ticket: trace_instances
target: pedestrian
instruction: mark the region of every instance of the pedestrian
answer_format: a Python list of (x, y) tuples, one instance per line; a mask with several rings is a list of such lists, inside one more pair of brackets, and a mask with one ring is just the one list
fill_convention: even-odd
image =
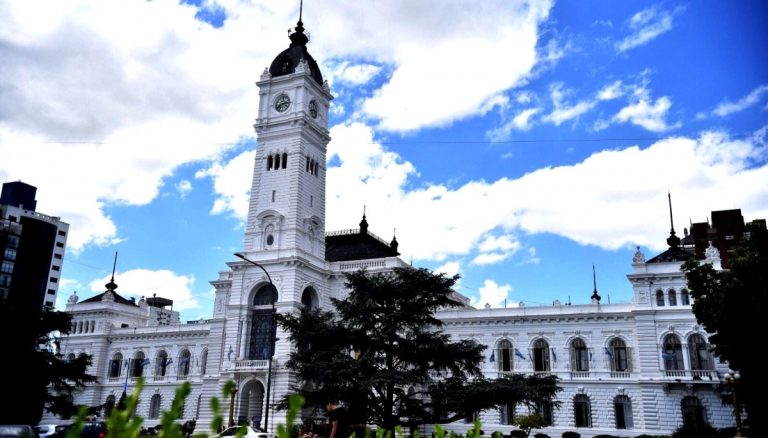
[(331, 401), (326, 404), (326, 408), (328, 412), (328, 420), (330, 427), (330, 432), (328, 438), (349, 438), (349, 426), (346, 409), (340, 406), (338, 406), (337, 401)]

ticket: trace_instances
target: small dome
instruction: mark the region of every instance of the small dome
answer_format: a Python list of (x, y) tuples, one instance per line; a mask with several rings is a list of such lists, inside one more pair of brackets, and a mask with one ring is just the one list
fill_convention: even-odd
[(303, 22), (299, 21), (293, 33), (289, 36), (291, 40), (289, 48), (278, 54), (271, 64), (269, 70), (272, 77), (277, 77), (294, 73), (297, 67), (302, 60), (306, 60), (312, 77), (321, 87), (323, 83), (323, 78), (317, 63), (307, 51), (306, 45), (309, 40), (308, 36), (304, 34)]

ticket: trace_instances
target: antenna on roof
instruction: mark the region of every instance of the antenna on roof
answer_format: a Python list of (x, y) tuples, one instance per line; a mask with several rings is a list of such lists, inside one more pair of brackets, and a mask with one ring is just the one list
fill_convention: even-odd
[(303, 0), (300, 0), (300, 11), (299, 22), (303, 21), (302, 20), (303, 4)]

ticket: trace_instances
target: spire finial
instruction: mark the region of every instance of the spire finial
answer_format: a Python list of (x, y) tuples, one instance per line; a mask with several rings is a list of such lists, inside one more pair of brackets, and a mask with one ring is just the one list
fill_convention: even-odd
[(672, 193), (668, 192), (668, 198), (670, 218), (670, 225), (671, 227), (670, 232), (670, 236), (667, 238), (667, 242), (670, 247), (678, 247), (680, 243), (680, 239), (676, 235), (674, 228), (672, 208), (671, 199), (671, 194)]
[(596, 286), (596, 275), (595, 266), (594, 263), (592, 267), (593, 269), (593, 293), (591, 297), (592, 302), (595, 303), (599, 304), (599, 303), (601, 299), (600, 295), (598, 293)]
[(118, 253), (116, 250), (113, 263), (113, 268), (112, 272), (111, 281), (114, 281), (114, 276), (116, 268), (116, 264)]
[(360, 225), (360, 234), (367, 234), (368, 224), (366, 217), (365, 210), (366, 212), (366, 206), (364, 205), (363, 217), (359, 225)]
[(300, 0), (300, 10), (299, 21), (297, 22), (301, 23), (302, 21), (303, 4), (303, 0)]
[(118, 287), (116, 283), (114, 282), (114, 278), (118, 253), (116, 250), (114, 257), (112, 275), (110, 281), (105, 286), (108, 292), (114, 292)]

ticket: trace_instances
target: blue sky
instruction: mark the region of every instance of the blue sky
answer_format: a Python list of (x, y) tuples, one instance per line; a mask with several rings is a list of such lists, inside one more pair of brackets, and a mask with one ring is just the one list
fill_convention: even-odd
[[(372, 2), (316, 0), (304, 4), (304, 22), (311, 34), (310, 49), (334, 93), (327, 170), (327, 231), (357, 227), (365, 205), (371, 230), (388, 241), (396, 233), (403, 258), (415, 265), (463, 275), (458, 289), (479, 305), (547, 305), (556, 299), (584, 304), (592, 293), (592, 264), (604, 301), (629, 302), (632, 291), (626, 279), (636, 244), (649, 257), (662, 250), (669, 231), (667, 192), (672, 192), (677, 234), (691, 222), (705, 221), (712, 210), (741, 208), (746, 220), (768, 217), (768, 60), (768, 4), (760, 1), (711, 2), (519, 1), (406, 1)], [(185, 320), (210, 316), (213, 294), (210, 283), (241, 248), (255, 142), (252, 126), (259, 97), (254, 81), (289, 42), (285, 31), (297, 21), (298, 2), (242, 1), (68, 1), (0, 0), (0, 182), (20, 180), (38, 186), (38, 210), (70, 222), (70, 234), (59, 296), (59, 307), (75, 289), (82, 299), (103, 291), (118, 250), (117, 291), (128, 296), (157, 295), (172, 298)]]

